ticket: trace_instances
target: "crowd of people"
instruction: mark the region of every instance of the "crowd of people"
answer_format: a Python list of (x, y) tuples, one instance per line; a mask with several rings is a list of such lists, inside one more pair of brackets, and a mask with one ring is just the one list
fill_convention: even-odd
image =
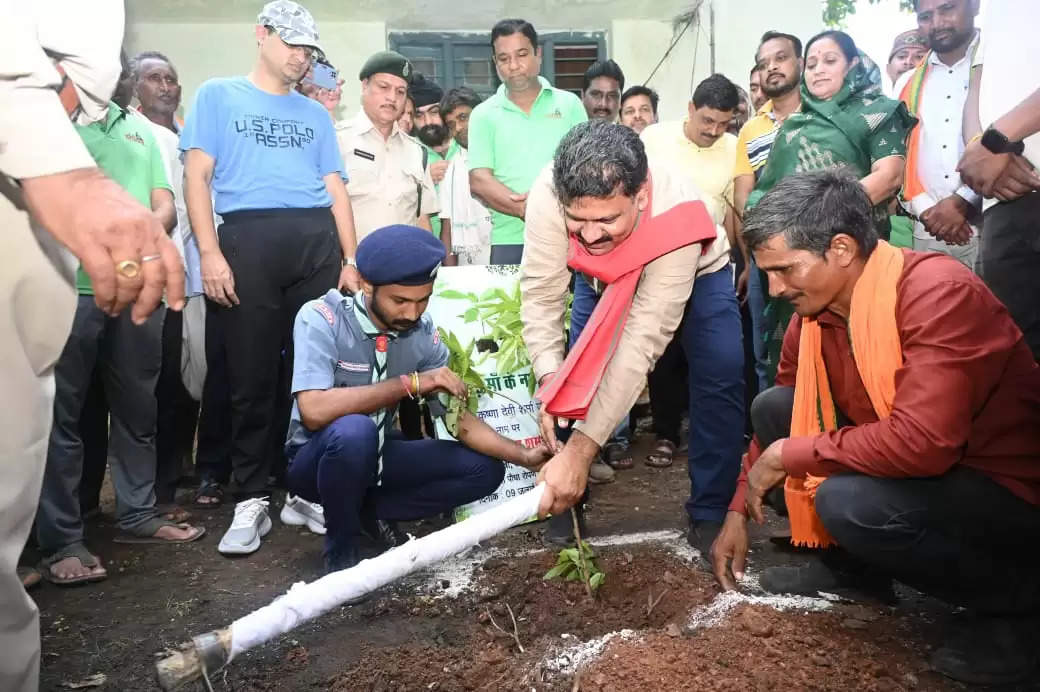
[[(92, 9), (90, 46), (76, 40), (76, 16), (16, 13), (17, 42), (29, 57), (0, 57), (0, 164), (9, 271), (0, 282), (3, 377), (24, 405), (5, 413), (0, 531), (0, 688), (35, 690), (39, 657), (37, 611), (25, 591), (42, 579), (61, 586), (104, 581), (107, 569), (87, 542), (83, 524), (97, 510), (106, 469), (115, 495), (117, 542), (164, 545), (196, 541), (206, 535), (192, 515), (234, 501), (233, 516), (216, 549), (227, 555), (253, 553), (270, 530), (275, 492), (281, 521), (322, 535), (329, 572), (358, 564), (362, 535), (387, 549), (407, 540), (396, 523), (436, 515), (490, 494), (503, 480), (505, 461), (540, 472), (547, 540), (570, 542), (572, 505), (582, 525), (590, 484), (620, 482), (633, 465), (634, 405), (647, 392), (655, 439), (644, 463), (663, 468), (685, 453), (689, 473), (688, 538), (725, 588), (737, 588), (746, 568), (748, 518), (761, 521), (764, 504), (789, 518), (793, 543), (820, 548), (805, 566), (766, 569), (759, 580), (767, 591), (802, 594), (847, 587), (890, 595), (893, 578), (967, 609), (972, 621), (932, 656), (933, 667), (959, 681), (997, 683), (1027, 676), (1037, 661), (1028, 644), (1040, 628), (1040, 461), (1040, 60), (1025, 34), (1040, 16), (1031, 4), (989, 5), (983, 32), (975, 26), (978, 0), (915, 0), (917, 29), (896, 35), (886, 65), (875, 64), (843, 31), (825, 30), (808, 39), (771, 29), (758, 42), (746, 89), (719, 73), (698, 83), (680, 120), (659, 121), (660, 96), (647, 85), (631, 85), (615, 60), (598, 60), (585, 71), (580, 97), (545, 80), (537, 29), (523, 19), (503, 19), (490, 30), (490, 53), (501, 86), (486, 100), (466, 86), (445, 89), (394, 50), (370, 55), (359, 72), (361, 110), (338, 120), (344, 86), (306, 8), (290, 0), (265, 4), (252, 31), (258, 53), (249, 74), (205, 81), (183, 119), (176, 60), (154, 50), (114, 60), (123, 36), (122, 3)], [(469, 396), (426, 309), (440, 266), (519, 264), (523, 330), (541, 405), (541, 444), (526, 448), (463, 411), (453, 440), (430, 439), (443, 398)], [(30, 534), (43, 560), (15, 570)], [(186, 477), (198, 478), (190, 499), (176, 491)]]

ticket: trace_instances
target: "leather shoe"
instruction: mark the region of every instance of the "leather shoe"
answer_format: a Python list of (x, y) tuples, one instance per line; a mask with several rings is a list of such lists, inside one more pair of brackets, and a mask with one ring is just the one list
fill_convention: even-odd
[(956, 629), (947, 641), (931, 655), (930, 664), (934, 670), (954, 680), (975, 685), (1003, 685), (1017, 682), (1027, 678), (1037, 665), (1037, 654), (1035, 644), (1039, 629), (1035, 618), (985, 617), (970, 617)]

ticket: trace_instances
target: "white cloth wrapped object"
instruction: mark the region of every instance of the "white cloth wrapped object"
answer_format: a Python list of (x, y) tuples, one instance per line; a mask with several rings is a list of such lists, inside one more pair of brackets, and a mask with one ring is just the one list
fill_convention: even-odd
[(537, 511), (545, 484), (539, 484), (533, 489), (494, 509), (407, 543), (371, 559), (364, 560), (355, 567), (330, 574), (309, 584), (301, 582), (294, 584), (287, 593), (269, 604), (233, 622), (231, 626), (231, 649), (229, 661), (242, 652), (289, 631), (306, 621), (321, 615), (349, 600), (359, 597), (412, 572), (429, 566), (456, 554), (532, 517)]

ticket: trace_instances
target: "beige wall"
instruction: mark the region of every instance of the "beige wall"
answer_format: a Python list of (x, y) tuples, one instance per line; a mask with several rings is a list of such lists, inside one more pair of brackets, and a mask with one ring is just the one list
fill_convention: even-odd
[[(715, 0), (715, 69), (746, 89), (748, 77), (760, 36), (768, 30), (773, 29), (795, 34), (804, 40), (822, 29), (819, 0), (787, 0), (783, 3), (767, 3), (760, 0)], [(662, 121), (684, 117), (694, 87), (711, 73), (708, 1), (702, 5), (700, 17), (703, 23), (700, 28), (695, 21), (685, 33), (649, 83), (660, 95), (659, 116)], [(612, 57), (622, 66), (629, 84), (643, 83), (682, 28), (666, 21), (617, 19), (611, 22), (608, 49)]]
[[(196, 89), (209, 78), (219, 76), (242, 75), (251, 70), (256, 49), (252, 34), (253, 26), (248, 23), (134, 23), (128, 23), (125, 44), (130, 55), (143, 50), (157, 50), (167, 55), (177, 68), (183, 88), (182, 113), (190, 109)], [(344, 112), (355, 112), (358, 107), (359, 84), (357, 75), (365, 59), (386, 46), (386, 29), (382, 22), (326, 22), (320, 26), (323, 46), (345, 80), (343, 104)]]
[[(247, 73), (256, 55), (250, 16), (239, 22), (178, 23), (167, 21), (138, 21), (131, 5), (125, 43), (130, 54), (143, 50), (158, 50), (168, 55), (177, 67), (184, 88), (182, 111), (189, 109), (199, 84), (211, 77)], [(820, 0), (786, 0), (782, 4), (757, 0), (715, 0), (716, 69), (746, 88), (747, 76), (760, 35), (768, 29), (778, 29), (807, 38), (820, 29)], [(606, 31), (608, 54), (622, 66), (630, 85), (644, 82), (682, 26), (673, 26), (673, 15), (660, 19), (608, 19), (623, 14), (627, 1), (611, 3), (609, 12), (590, 13), (581, 21), (580, 30)], [(649, 84), (661, 94), (660, 118), (664, 119), (682, 118), (694, 86), (710, 73), (710, 58), (708, 8), (711, 0), (704, 0), (700, 13), (703, 26), (691, 25)], [(358, 74), (363, 61), (371, 54), (385, 48), (387, 31), (409, 28), (376, 21), (335, 21), (319, 16), (322, 41), (328, 55), (345, 80), (342, 115), (358, 111)], [(441, 13), (440, 25), (461, 31), (488, 31), (489, 25), (475, 23), (459, 5), (457, 21)], [(559, 16), (546, 12), (544, 16), (527, 15), (540, 31), (580, 29), (561, 25)], [(349, 15), (351, 6), (344, 2), (339, 12)], [(386, 0), (389, 8), (402, 4)]]

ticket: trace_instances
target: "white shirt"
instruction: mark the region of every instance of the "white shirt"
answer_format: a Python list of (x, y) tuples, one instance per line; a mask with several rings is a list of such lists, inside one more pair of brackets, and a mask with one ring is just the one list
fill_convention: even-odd
[[(975, 63), (983, 65), (979, 104), (981, 126), (986, 128), (1031, 95), (1040, 85), (1040, 44), (1037, 40), (1036, 29), (1040, 24), (1040, 3), (1035, 0), (1006, 0), (986, 2), (982, 24), (985, 28), (986, 37), (977, 54)], [(1024, 155), (1035, 167), (1040, 168), (1040, 132), (1026, 138)], [(987, 205), (994, 204), (997, 200), (987, 200)]]
[(493, 225), (491, 211), (472, 196), (469, 183), (468, 151), (461, 147), (451, 161), (439, 189), (440, 215), (441, 219), (450, 221), (453, 246), (452, 250), (459, 255), (459, 264), (487, 264), (490, 258), (491, 236)]
[[(946, 65), (933, 50), (928, 56), (929, 67), (922, 86), (917, 117), (921, 120), (917, 172), (925, 191), (909, 201), (908, 210), (918, 218), (939, 201), (953, 194), (959, 195), (972, 205), (977, 207), (981, 202), (980, 196), (963, 183), (956, 168), (964, 149), (962, 130), (964, 104), (968, 93), (971, 66), (979, 36), (977, 31), (964, 57), (952, 65)], [(933, 238), (920, 222), (915, 222), (914, 236), (921, 239)], [(899, 93), (914, 73), (911, 69), (898, 83)]]

